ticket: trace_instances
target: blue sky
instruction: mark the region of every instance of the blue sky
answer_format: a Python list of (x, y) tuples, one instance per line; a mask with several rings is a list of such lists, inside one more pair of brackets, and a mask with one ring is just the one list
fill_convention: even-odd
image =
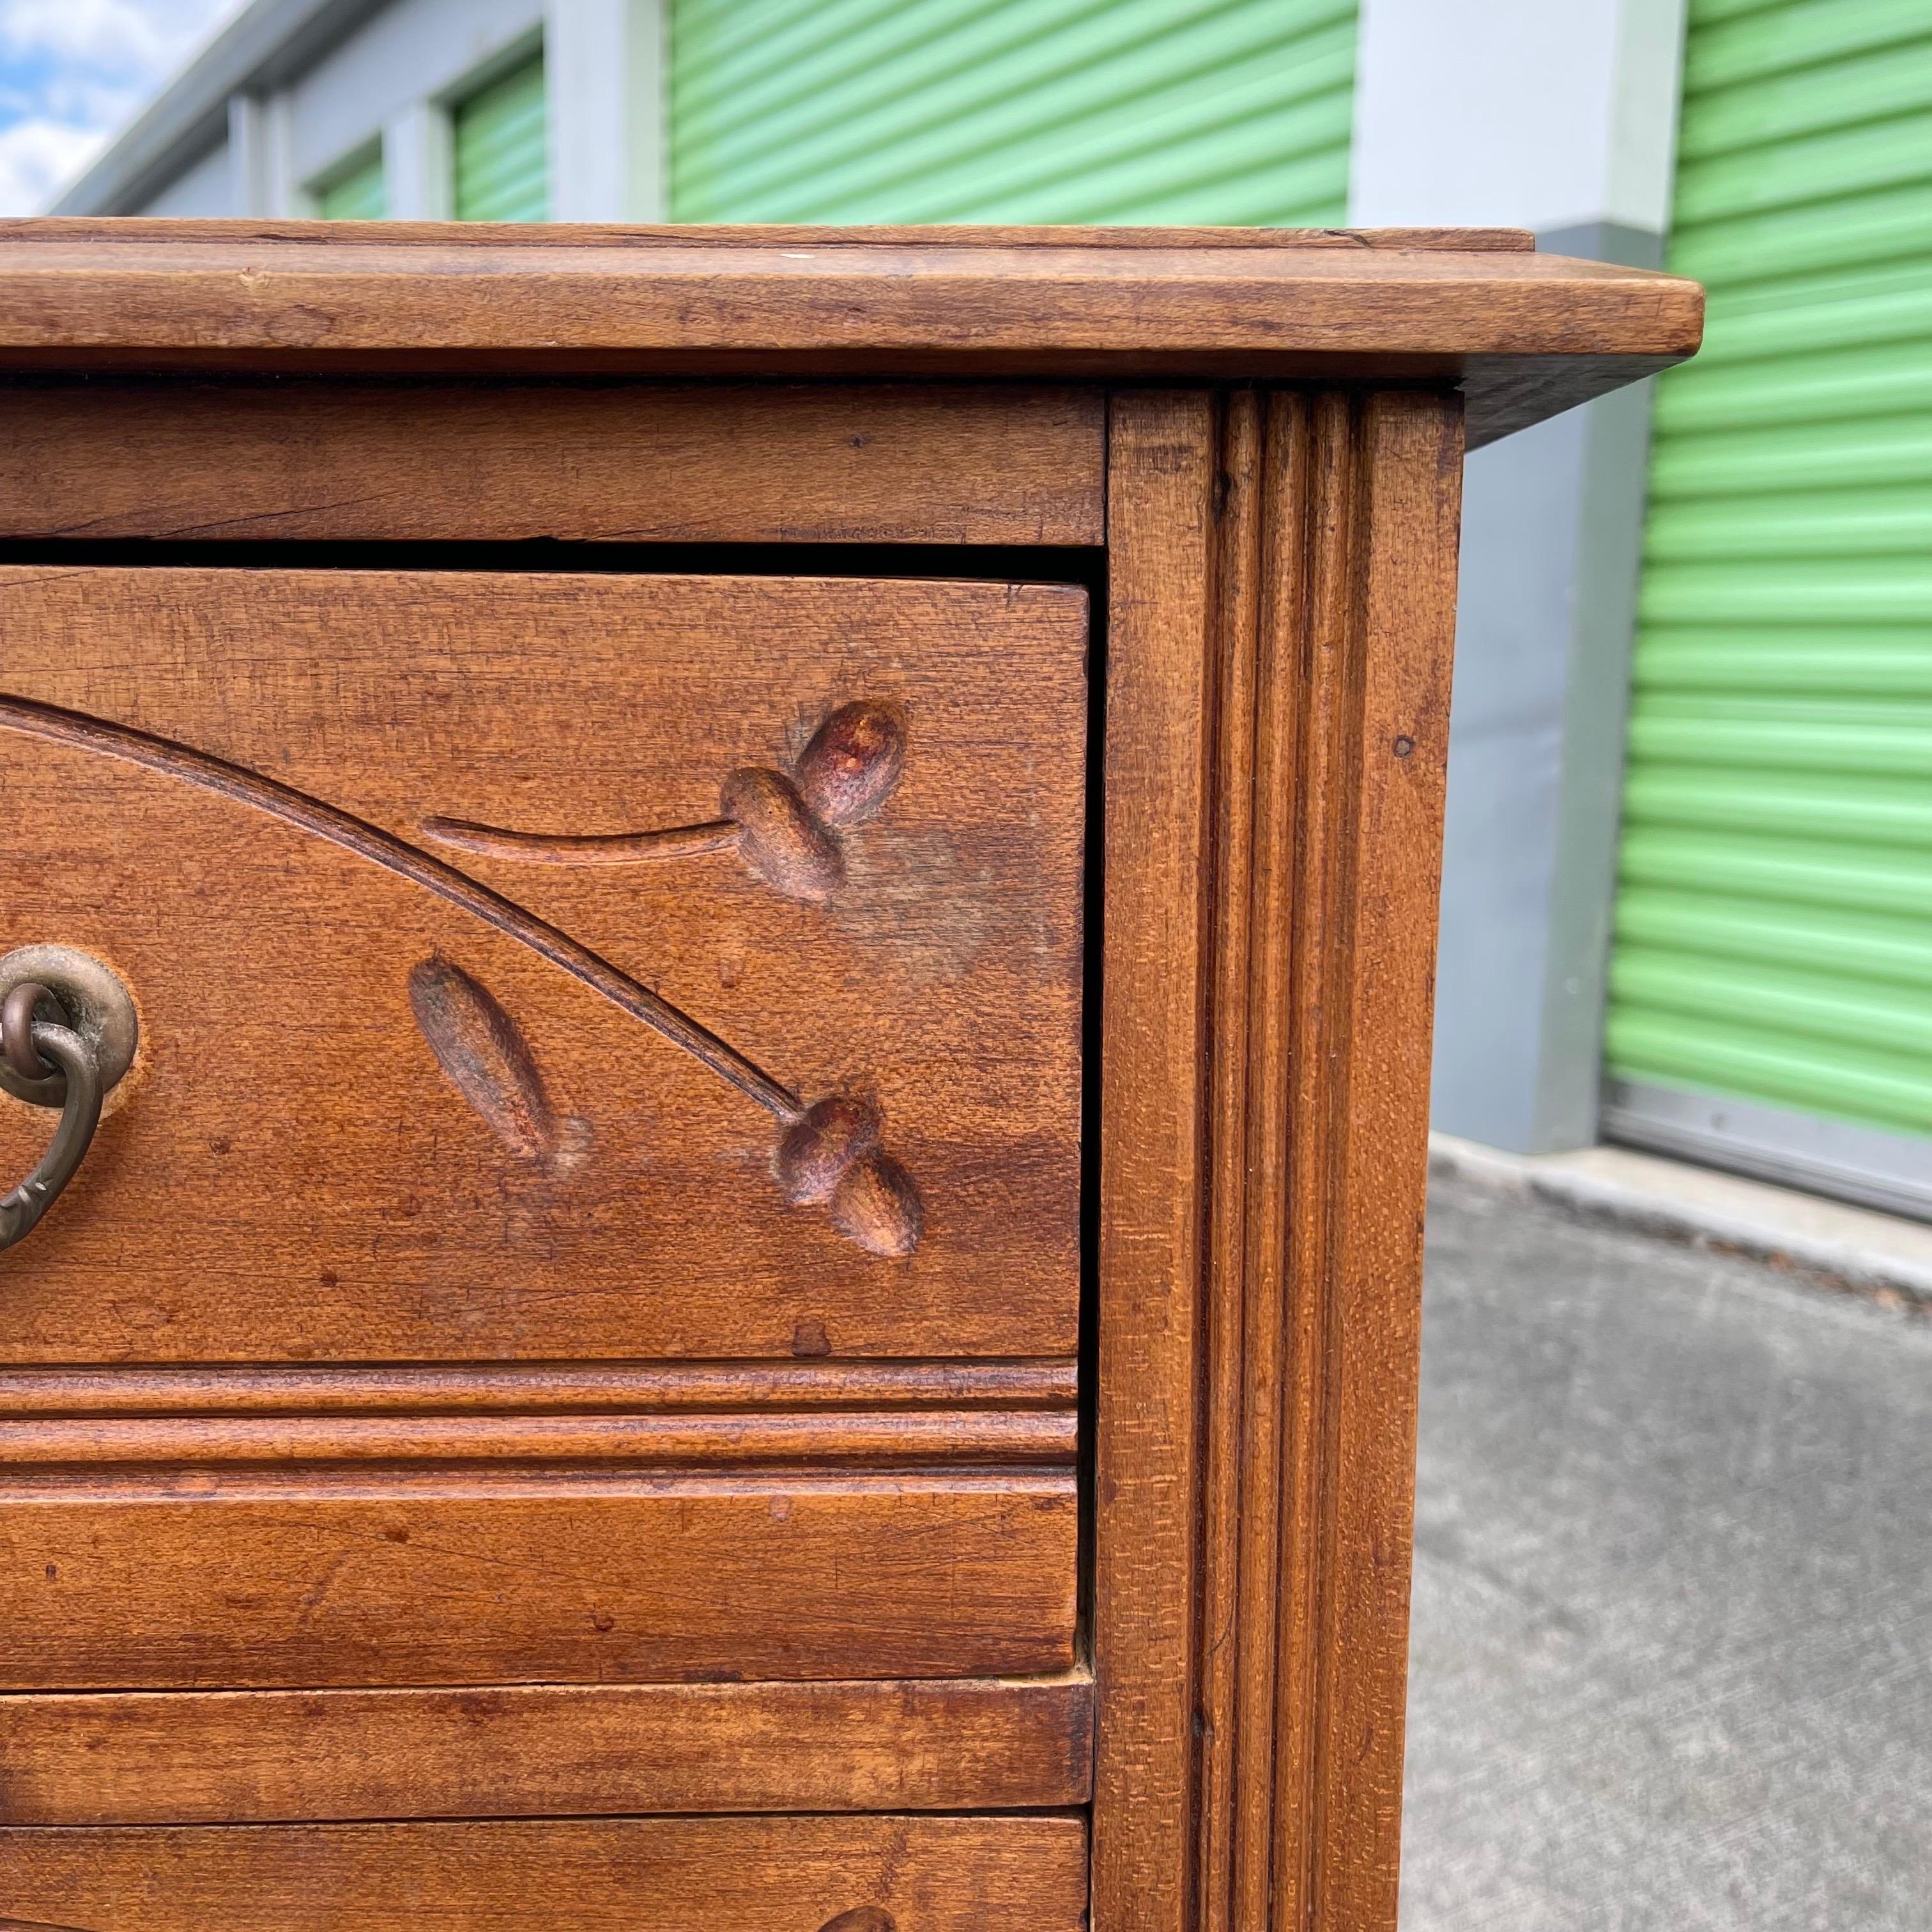
[(0, 215), (40, 213), (49, 202), (141, 108), (201, 40), (240, 9), (243, 0), (0, 0)]

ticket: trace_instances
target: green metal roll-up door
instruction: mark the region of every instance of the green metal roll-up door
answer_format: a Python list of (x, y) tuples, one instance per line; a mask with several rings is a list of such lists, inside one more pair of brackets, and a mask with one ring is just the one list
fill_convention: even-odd
[(330, 178), (320, 189), (316, 197), (317, 213), (322, 218), (331, 220), (380, 220), (386, 214), (386, 188), (382, 158), (379, 148), (366, 154)]
[(1918, 1213), (1932, 1212), (1932, 7), (1913, 0), (1692, 0), (1671, 267), (1709, 286), (1708, 343), (1700, 358), (1660, 382), (1608, 1034), (1610, 1131)]
[(671, 209), (676, 221), (859, 223), (1069, 222), (1332, 225), (1345, 219), (1355, 40), (1356, 0), (674, 0), (671, 35)]
[(454, 115), (454, 210), (458, 220), (500, 222), (543, 221), (548, 218), (548, 136), (544, 62), (539, 55), (459, 103)]

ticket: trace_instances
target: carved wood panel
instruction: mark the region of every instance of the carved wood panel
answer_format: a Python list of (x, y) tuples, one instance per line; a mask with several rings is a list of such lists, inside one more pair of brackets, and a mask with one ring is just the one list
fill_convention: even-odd
[[(142, 1007), (143, 1048), (82, 1174), (31, 1244), (8, 1256), (3, 1357), (19, 1361), (1047, 1356), (1071, 1353), (1076, 1326), (1084, 593), (1056, 585), (356, 572), (12, 569), (0, 573), (9, 651), (0, 686), (0, 771), (12, 848), (0, 938), (64, 940), (113, 962)], [(45, 1124), (10, 1102), (0, 1108), (0, 1161), (21, 1162)]]

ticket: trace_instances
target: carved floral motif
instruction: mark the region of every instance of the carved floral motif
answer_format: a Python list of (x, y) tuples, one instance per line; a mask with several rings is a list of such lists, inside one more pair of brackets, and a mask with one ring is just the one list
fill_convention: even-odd
[[(833, 1095), (810, 1103), (674, 1004), (527, 908), (416, 845), (305, 793), (215, 756), (138, 729), (28, 700), (0, 694), (0, 727), (131, 763), (264, 812), (383, 868), (520, 944), (607, 999), (774, 1116), (781, 1130), (773, 1165), (785, 1198), (797, 1204), (824, 1201), (838, 1230), (871, 1254), (903, 1257), (916, 1248), (923, 1229), (923, 1207), (911, 1177), (878, 1145), (878, 1112), (857, 1096)], [(616, 862), (737, 844), (760, 878), (800, 898), (824, 898), (844, 879), (842, 837), (878, 812), (897, 784), (904, 764), (906, 725), (898, 707), (869, 700), (839, 707), (819, 727), (791, 774), (750, 768), (728, 777), (722, 793), (746, 814), (674, 832), (620, 835), (614, 844)], [(410, 995), (419, 1026), (451, 1079), (518, 1159), (554, 1160), (560, 1130), (522, 1034), (496, 996), (450, 962), (432, 958), (412, 968)], [(430, 820), (431, 835), (462, 849), (553, 862), (613, 862), (612, 841), (506, 832), (449, 820)]]

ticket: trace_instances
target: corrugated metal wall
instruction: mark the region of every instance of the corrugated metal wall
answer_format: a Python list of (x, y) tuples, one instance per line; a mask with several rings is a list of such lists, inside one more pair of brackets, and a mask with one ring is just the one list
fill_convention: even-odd
[(458, 220), (487, 221), (542, 221), (548, 218), (548, 133), (544, 62), (539, 56), (517, 68), (460, 103), (454, 111), (453, 130), (454, 212)]
[(1608, 1041), (1611, 1071), (1628, 1080), (1730, 1094), (1907, 1135), (1932, 1135), (1932, 4), (1916, 0), (1692, 0), (1672, 268), (1706, 281), (1711, 296), (1708, 344), (1699, 359), (1660, 383)]
[(1355, 34), (1355, 0), (673, 0), (670, 83), (672, 219), (699, 222), (1147, 222), (1330, 225), (1345, 219)]

